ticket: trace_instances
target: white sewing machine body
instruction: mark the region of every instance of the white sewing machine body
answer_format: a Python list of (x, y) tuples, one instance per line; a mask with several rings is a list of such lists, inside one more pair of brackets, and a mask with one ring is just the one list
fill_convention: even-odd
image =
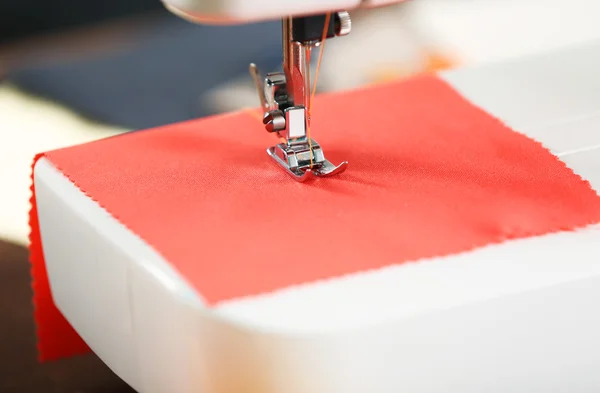
[(256, 22), (266, 20), (277, 19), (290, 16), (324, 13), (334, 10), (352, 10), (358, 8), (372, 8), (402, 2), (407, 0), (311, 0), (289, 1), (253, 0), (162, 0), (166, 7), (175, 14), (183, 18), (197, 23), (212, 24), (232, 24)]
[[(44, 158), (35, 167), (34, 175), (42, 241), (52, 292), (58, 308), (102, 360), (137, 391), (144, 393), (332, 393), (418, 393), (543, 392), (586, 393), (600, 391), (600, 226), (504, 243), (457, 255), (421, 261), (366, 274), (350, 276), (207, 307), (200, 294), (192, 290), (166, 260), (75, 187)], [(600, 78), (600, 41), (551, 53), (494, 65), (451, 71), (441, 76), (466, 97), (517, 130), (542, 143), (600, 192)]]

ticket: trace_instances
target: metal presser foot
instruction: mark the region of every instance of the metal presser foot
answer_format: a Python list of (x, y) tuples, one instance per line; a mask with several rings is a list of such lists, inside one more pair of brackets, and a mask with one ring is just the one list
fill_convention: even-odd
[[(307, 134), (310, 122), (308, 110), (311, 98), (310, 57), (312, 48), (320, 45), (323, 38), (346, 35), (350, 32), (351, 24), (348, 12), (336, 12), (328, 18), (324, 15), (303, 17), (285, 18), (282, 23), (283, 59), (283, 73), (269, 73), (263, 79), (255, 64), (250, 64), (250, 72), (255, 82), (262, 108), (264, 112), (263, 123), (268, 132), (275, 133), (285, 141), (266, 150), (269, 156), (297, 181), (304, 181), (316, 177), (332, 176), (343, 172), (349, 163), (343, 162), (336, 166), (326, 159), (320, 145)], [(324, 26), (328, 19), (325, 37)]]

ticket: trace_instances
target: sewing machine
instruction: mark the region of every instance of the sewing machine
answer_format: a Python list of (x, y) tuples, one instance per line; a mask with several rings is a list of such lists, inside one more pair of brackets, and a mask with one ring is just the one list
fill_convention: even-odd
[[(77, 186), (51, 159), (41, 158), (33, 168), (40, 236), (53, 299), (59, 311), (91, 348), (119, 376), (141, 393), (328, 393), (549, 392), (589, 393), (600, 390), (600, 321), (597, 302), (600, 297), (600, 226), (596, 225), (572, 231), (514, 240), (440, 257), (433, 257), (382, 269), (309, 282), (258, 295), (243, 296), (210, 305), (169, 260)], [(600, 91), (596, 72), (600, 67), (600, 41), (504, 63), (445, 72), (438, 77), (471, 102), (545, 147), (598, 191), (600, 187), (600, 135), (597, 130)], [(251, 66), (268, 131), (280, 134), (285, 141), (267, 151), (296, 180), (330, 175), (345, 169), (326, 162), (319, 145), (308, 137), (310, 96), (307, 58), (324, 25), (327, 37), (348, 32), (349, 20), (345, 12), (334, 13), (328, 25), (324, 16), (300, 17), (304, 11), (327, 12), (334, 9), (377, 5), (373, 2), (343, 1), (267, 2), (262, 6), (255, 0), (191, 2), (170, 0), (168, 8), (190, 20), (214, 23), (238, 23), (295, 14), (299, 17), (283, 18), (284, 73), (260, 76), (255, 66)], [(277, 204), (277, 225), (270, 225), (268, 237), (283, 231), (289, 250), (323, 262), (311, 249), (311, 239), (298, 243), (293, 220), (289, 223)], [(198, 263), (221, 263), (219, 257), (205, 262), (201, 235), (195, 244), (185, 244)], [(293, 40), (295, 20), (310, 28), (309, 44)], [(248, 245), (253, 258), (276, 258), (285, 265), (287, 255), (270, 253), (267, 247), (257, 250)], [(210, 186), (200, 200), (185, 201), (207, 212), (212, 208)], [(223, 175), (214, 187), (237, 192)], [(240, 185), (247, 197), (257, 190), (256, 183)], [(353, 244), (339, 242), (340, 251), (352, 250)], [(197, 150), (178, 147), (197, 159)], [(329, 201), (346, 197), (326, 192)], [(234, 286), (228, 277), (220, 277), (224, 285)], [(211, 127), (220, 131), (223, 124), (215, 121)], [(303, 265), (289, 267), (302, 272)], [(221, 169), (231, 165), (223, 159)], [(329, 230), (318, 226), (309, 230)]]
[(187, 20), (198, 23), (220, 24), (247, 23), (278, 18), (282, 19), (283, 72), (270, 73), (263, 77), (255, 64), (250, 64), (250, 72), (255, 83), (261, 107), (264, 112), (263, 122), (268, 132), (275, 133), (284, 141), (278, 145), (268, 148), (267, 152), (272, 159), (296, 180), (301, 182), (317, 176), (324, 177), (342, 173), (349, 163), (345, 161), (336, 166), (326, 159), (322, 147), (310, 136), (310, 121), (311, 103), (317, 84), (311, 85), (311, 49), (324, 45), (324, 40), (337, 36), (345, 36), (351, 32), (351, 19), (348, 11), (331, 11), (333, 10), (380, 7), (386, 5), (403, 2), (407, 0), (341, 0), (286, 2), (225, 1), (163, 0), (165, 6), (175, 14)]

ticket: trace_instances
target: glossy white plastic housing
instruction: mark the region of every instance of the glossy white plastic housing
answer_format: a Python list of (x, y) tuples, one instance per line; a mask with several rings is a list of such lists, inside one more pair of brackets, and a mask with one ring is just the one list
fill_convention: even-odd
[(348, 11), (358, 8), (370, 8), (403, 2), (407, 0), (285, 0), (162, 0), (166, 7), (175, 14), (189, 21), (206, 24), (231, 24), (255, 22), (277, 19), (289, 16), (307, 15), (342, 10)]
[[(76, 188), (47, 160), (43, 159), (35, 166), (34, 177), (42, 240), (52, 291), (59, 308), (92, 349), (122, 378), (141, 393), (399, 393), (507, 393), (587, 393), (600, 391), (600, 226), (503, 243), (460, 254), (302, 285), (268, 294), (225, 302), (210, 309), (165, 259)], [(600, 60), (600, 41), (552, 53), (495, 65), (453, 71), (441, 76), (468, 98), (519, 131), (539, 141), (600, 191)]]

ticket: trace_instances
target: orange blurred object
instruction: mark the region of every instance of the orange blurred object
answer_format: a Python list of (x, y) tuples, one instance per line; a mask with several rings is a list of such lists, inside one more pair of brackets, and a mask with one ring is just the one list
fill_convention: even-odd
[(400, 65), (386, 65), (375, 69), (368, 78), (372, 84), (388, 83), (396, 80), (405, 79), (420, 73), (433, 73), (453, 68), (457, 66), (458, 62), (448, 56), (433, 52), (425, 55), (422, 68), (416, 71), (411, 71), (407, 69), (408, 67)]

